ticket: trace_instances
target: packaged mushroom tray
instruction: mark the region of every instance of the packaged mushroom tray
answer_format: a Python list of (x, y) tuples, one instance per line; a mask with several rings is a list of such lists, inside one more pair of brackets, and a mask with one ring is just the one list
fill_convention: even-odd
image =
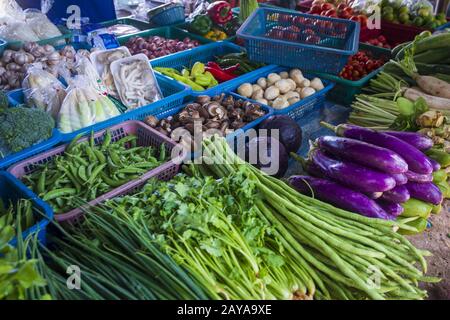
[(99, 75), (100, 75), (101, 79), (107, 90), (107, 93), (113, 97), (119, 99), (119, 95), (116, 88), (113, 76), (111, 70), (111, 65), (114, 61), (122, 59), (127, 57), (131, 57), (131, 53), (129, 52), (128, 48), (124, 47), (114, 48), (115, 49), (102, 50), (91, 53), (90, 58), (92, 62), (96, 68)]
[(276, 69), (284, 71), (273, 72), (264, 77), (258, 78), (256, 82), (250, 82), (244, 83), (235, 90), (241, 96), (253, 100), (264, 105), (270, 106), (274, 109), (279, 110), (285, 109), (300, 103), (303, 100), (323, 90), (325, 87), (321, 79), (314, 77), (307, 78), (300, 69)]
[(129, 110), (148, 105), (162, 99), (162, 94), (148, 59), (146, 55), (141, 54), (114, 61), (111, 65), (111, 70), (117, 91), (122, 102)]

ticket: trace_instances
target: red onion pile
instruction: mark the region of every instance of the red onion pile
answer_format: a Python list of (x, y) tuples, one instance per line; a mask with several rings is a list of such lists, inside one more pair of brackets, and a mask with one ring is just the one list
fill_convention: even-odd
[(135, 37), (130, 39), (126, 44), (130, 51), (132, 55), (141, 53), (145, 54), (149, 59), (153, 59), (171, 54), (193, 48), (198, 46), (201, 44), (196, 40), (192, 40), (187, 36), (183, 41), (171, 39), (167, 39), (163, 37), (157, 36), (150, 36), (149, 38)]

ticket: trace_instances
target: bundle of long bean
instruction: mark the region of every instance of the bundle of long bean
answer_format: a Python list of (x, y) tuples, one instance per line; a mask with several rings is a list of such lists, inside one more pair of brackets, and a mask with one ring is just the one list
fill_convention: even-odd
[[(424, 256), (429, 253), (417, 249), (402, 236), (394, 232), (395, 222), (367, 218), (345, 211), (311, 198), (299, 194), (283, 182), (265, 175), (237, 157), (224, 140), (217, 137), (204, 141), (204, 163), (213, 165), (204, 165), (203, 171), (208, 170), (217, 177), (224, 177), (234, 172), (239, 171), (246, 175), (248, 181), (255, 183), (254, 198), (260, 217), (271, 223), (288, 251), (298, 256), (297, 263), (303, 265), (318, 287), (317, 297), (345, 299), (358, 298), (383, 299), (420, 299), (426, 297), (426, 292), (418, 288), (418, 281), (436, 281), (437, 279), (423, 276), (427, 268)], [(415, 263), (420, 263), (422, 271), (415, 267)], [(375, 283), (370, 279), (376, 279)]]
[[(53, 236), (50, 240), (55, 246), (56, 250), (50, 250), (44, 247), (37, 247), (36, 243), (30, 246), (32, 254), (39, 260), (39, 270), (47, 281), (48, 285), (46, 289), (55, 299), (74, 300), (114, 300), (118, 299), (141, 300), (169, 300), (180, 299), (187, 300), (208, 298), (192, 279), (171, 259), (158, 250), (152, 240), (152, 236), (141, 221), (125, 220), (117, 216), (113, 216), (101, 208), (94, 208), (92, 214), (87, 214), (83, 227), (75, 229), (73, 233), (59, 228), (64, 237)], [(67, 286), (67, 270), (68, 266), (79, 266), (81, 273), (81, 290), (70, 290)], [(29, 293), (29, 298), (40, 295), (34, 291)]]

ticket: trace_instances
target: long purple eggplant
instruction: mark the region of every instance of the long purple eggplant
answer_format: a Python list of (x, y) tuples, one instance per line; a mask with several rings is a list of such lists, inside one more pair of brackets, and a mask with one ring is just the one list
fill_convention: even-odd
[(388, 149), (379, 147), (372, 144), (366, 143), (358, 140), (340, 137), (330, 136), (324, 136), (317, 139), (315, 143), (321, 149), (340, 158), (348, 160), (384, 172), (391, 174), (400, 174), (405, 172), (408, 170), (408, 166), (404, 159), (394, 152)]
[[(309, 162), (314, 165), (314, 169), (310, 174), (314, 174), (314, 172), (319, 171), (324, 176), (340, 183), (348, 187), (363, 193), (384, 192), (393, 189), (396, 185), (395, 179), (388, 174), (373, 170), (355, 163), (337, 160), (327, 156), (320, 149), (313, 149), (309, 154)], [(308, 165), (306, 169), (309, 172)]]
[(443, 196), (439, 188), (431, 182), (423, 183), (412, 182), (408, 182), (406, 186), (412, 198), (424, 201), (432, 204), (437, 205), (441, 204), (443, 200)]
[(426, 151), (433, 147), (434, 144), (432, 139), (422, 134), (413, 132), (391, 131), (384, 131), (382, 132), (395, 137), (396, 137), (413, 146), (419, 150), (422, 151)]
[(392, 177), (395, 179), (397, 187), (398, 186), (405, 185), (408, 181), (408, 179), (405, 174), (392, 174)]
[(384, 193), (383, 194), (381, 198), (383, 200), (389, 202), (398, 203), (402, 203), (407, 202), (410, 198), (410, 194), (406, 186), (402, 185), (403, 186), (397, 186), (393, 189)]
[(410, 170), (422, 174), (431, 174), (433, 171), (433, 166), (429, 160), (420, 150), (398, 138), (387, 134), (370, 129), (347, 124), (342, 124), (336, 127), (330, 125), (326, 123), (320, 123), (324, 126), (335, 131), (336, 135), (354, 139), (355, 139), (389, 149), (395, 152), (406, 161)]
[(370, 193), (366, 194), (369, 198), (375, 200), (381, 198), (383, 194), (383, 192), (372, 192), (374, 193)]
[(429, 158), (429, 161), (432, 163), (433, 167), (433, 171), (435, 172), (440, 170), (441, 169), (441, 165), (436, 161), (433, 159)]
[(404, 209), (399, 203), (396, 203), (388, 202), (381, 200), (377, 200), (379, 201), (376, 201), (379, 206), (391, 216), (394, 218), (398, 217), (399, 216), (403, 213)]
[(306, 176), (291, 176), (288, 180), (291, 185), (299, 192), (306, 195), (311, 196), (345, 210), (361, 214), (368, 217), (388, 220), (392, 219), (375, 201), (360, 193), (340, 185), (340, 184), (323, 179)]
[(433, 175), (431, 174), (426, 175), (420, 174), (410, 171), (408, 171), (405, 175), (408, 179), (408, 181), (415, 182), (423, 183), (428, 182), (432, 182), (433, 180)]

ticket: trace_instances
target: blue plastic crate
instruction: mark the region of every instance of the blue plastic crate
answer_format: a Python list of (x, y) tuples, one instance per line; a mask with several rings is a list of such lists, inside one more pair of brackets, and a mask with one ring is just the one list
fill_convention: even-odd
[[(333, 82), (321, 79), (325, 87), (324, 89), (319, 92), (317, 92), (313, 95), (301, 100), (297, 103), (293, 105), (281, 110), (274, 109), (269, 106), (264, 106), (271, 110), (273, 114), (283, 114), (287, 115), (296, 121), (301, 121), (306, 113), (307, 113), (314, 109), (321, 108), (325, 101), (327, 93), (336, 85)], [(242, 83), (247, 82), (253, 84), (255, 84), (259, 78), (263, 77), (267, 77), (271, 73), (278, 73), (284, 71), (288, 71), (291, 69), (284, 67), (276, 67), (271, 70), (260, 72), (249, 77), (242, 82), (238, 84), (234, 84), (227, 86), (224, 88), (226, 92), (232, 92), (236, 96), (242, 99), (251, 101), (257, 103), (257, 102), (251, 99), (243, 97), (236, 93), (237, 89)], [(311, 79), (315, 76), (307, 74), (304, 74), (307, 78)]]
[[(360, 28), (359, 24), (350, 20), (331, 18), (322, 16), (305, 14), (291, 10), (268, 8), (259, 8), (245, 21), (237, 33), (238, 37), (243, 39), (250, 59), (261, 62), (299, 68), (303, 71), (318, 72), (323, 72), (331, 74), (338, 74), (347, 62), (348, 57), (356, 53), (358, 49)], [(292, 40), (284, 40), (287, 38)]]
[[(58, 133), (58, 141), (50, 146), (46, 146), (45, 149), (40, 149), (39, 152), (47, 150), (50, 147), (60, 142), (69, 142), (75, 138), (79, 134), (93, 131), (96, 132), (119, 123), (137, 118), (134, 114), (142, 112), (151, 112), (152, 114), (163, 110), (172, 108), (182, 104), (185, 97), (188, 96), (191, 90), (185, 86), (171, 79), (157, 75), (156, 76), (164, 98), (154, 103), (122, 114), (118, 116), (102, 122), (84, 128), (73, 132), (64, 134), (55, 129)], [(24, 98), (23, 89), (8, 92), (8, 97), (11, 105), (18, 105), (24, 103)], [(8, 166), (17, 161), (27, 158), (35, 153), (14, 160), (14, 162), (9, 161), (5, 166), (0, 161), (0, 168), (4, 167)]]
[(165, 9), (153, 16), (149, 18), (149, 23), (154, 26), (159, 27), (174, 25), (182, 23), (185, 21), (185, 9), (183, 5), (178, 5), (180, 6), (175, 6), (168, 9)]
[(450, 28), (450, 22), (449, 22), (445, 24), (444, 24), (437, 28), (436, 27), (436, 31), (439, 31), (444, 30), (448, 28)]
[[(199, 62), (206, 63), (210, 61), (214, 61), (217, 56), (225, 55), (225, 54), (242, 52), (244, 48), (229, 42), (217, 42), (208, 44), (186, 51), (181, 52), (171, 55), (152, 60), (151, 64), (153, 68), (158, 67), (174, 68), (180, 71), (184, 68), (191, 68), (195, 62)], [(275, 65), (269, 65), (249, 73), (245, 74), (234, 79), (220, 84), (210, 89), (202, 91), (192, 91), (194, 92), (201, 93), (205, 95), (210, 95), (211, 93), (221, 89), (234, 83), (242, 83), (248, 77), (259, 71), (273, 69)]]
[[(53, 218), (53, 210), (44, 202), (40, 199), (20, 181), (10, 174), (6, 172), (0, 172), (0, 197), (5, 205), (5, 206), (9, 206), (10, 202), (14, 203), (21, 199), (30, 199), (33, 204), (33, 211), (36, 217), (42, 216), (37, 224), (27, 230), (24, 230), (22, 236), (24, 239), (31, 234), (37, 233), (38, 239), (41, 244), (46, 245), (46, 229), (49, 223)], [(13, 246), (17, 246), (17, 238), (15, 238), (9, 243)]]

